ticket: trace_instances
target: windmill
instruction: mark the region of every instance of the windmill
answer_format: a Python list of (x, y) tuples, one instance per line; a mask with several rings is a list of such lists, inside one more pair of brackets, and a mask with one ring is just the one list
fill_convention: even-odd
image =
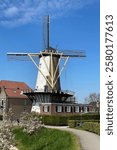
[[(74, 50), (76, 51), (72, 50), (58, 51), (57, 49), (50, 46), (50, 20), (48, 15), (46, 18), (46, 48), (38, 53), (7, 53), (8, 56), (13, 59), (13, 58), (17, 60), (22, 60), (20, 59), (26, 60), (28, 59), (32, 61), (35, 66), (37, 67), (38, 71), (37, 79), (35, 89), (34, 91), (24, 91), (24, 94), (28, 96), (33, 102), (32, 111), (35, 111), (40, 113), (40, 105), (43, 103), (64, 103), (69, 102), (74, 100), (72, 99), (74, 95), (72, 92), (67, 91), (63, 91), (61, 90), (60, 77), (67, 63), (69, 58), (81, 58), (86, 57), (85, 53), (84, 51)], [(61, 60), (65, 60), (64, 61), (63, 65), (60, 70), (60, 66)], [(36, 61), (35, 58), (39, 59), (39, 65)]]

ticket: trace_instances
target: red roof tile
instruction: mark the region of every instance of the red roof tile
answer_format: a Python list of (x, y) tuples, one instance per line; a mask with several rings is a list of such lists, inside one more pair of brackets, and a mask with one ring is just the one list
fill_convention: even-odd
[(7, 96), (9, 97), (16, 98), (27, 98), (27, 96), (26, 96), (21, 93), (25, 90), (31, 90), (31, 89), (28, 85), (23, 82), (12, 81), (2, 80), (0, 82), (0, 86), (2, 89), (3, 87), (5, 91)]

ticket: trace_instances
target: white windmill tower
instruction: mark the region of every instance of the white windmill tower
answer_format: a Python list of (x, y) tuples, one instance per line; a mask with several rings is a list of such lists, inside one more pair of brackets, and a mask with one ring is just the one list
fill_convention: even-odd
[[(37, 67), (38, 71), (37, 79), (35, 89), (34, 91), (25, 91), (24, 94), (26, 94), (33, 102), (32, 111), (36, 111), (36, 112), (40, 113), (40, 105), (43, 103), (64, 103), (69, 100), (68, 99), (69, 97), (73, 97), (73, 93), (67, 92), (61, 90), (60, 79), (61, 74), (63, 71), (69, 58), (81, 57), (79, 58), (85, 57), (85, 55), (84, 51), (74, 50), (76, 51), (70, 50), (62, 51), (58, 51), (54, 48), (51, 47), (49, 43), (49, 31), (50, 33), (49, 26), (50, 22), (49, 20), (49, 16), (46, 17), (47, 36), (47, 44), (46, 48), (38, 53), (8, 53), (7, 55), (11, 58), (19, 58), (21, 61), (22, 57), (24, 59), (27, 57), (33, 62), (36, 67)], [(61, 62), (64, 58), (64, 63), (62, 67), (61, 68), (59, 67)], [(36, 64), (35, 58), (37, 58), (40, 60), (38, 65), (37, 62)]]

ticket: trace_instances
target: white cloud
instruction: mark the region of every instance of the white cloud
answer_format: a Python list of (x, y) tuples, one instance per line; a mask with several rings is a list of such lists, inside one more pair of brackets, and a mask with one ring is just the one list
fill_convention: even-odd
[(38, 22), (41, 17), (45, 15), (49, 14), (55, 18), (59, 16), (59, 17), (66, 14), (67, 12), (81, 8), (88, 4), (92, 3), (100, 0), (12, 0), (14, 1), (8, 0), (4, 0), (0, 1), (0, 25), (7, 26), (11, 26), (11, 27), (25, 24), (33, 22)]
[(17, 15), (18, 13), (18, 8), (14, 6), (9, 8), (5, 10), (4, 11), (4, 15), (7, 17), (12, 17)]

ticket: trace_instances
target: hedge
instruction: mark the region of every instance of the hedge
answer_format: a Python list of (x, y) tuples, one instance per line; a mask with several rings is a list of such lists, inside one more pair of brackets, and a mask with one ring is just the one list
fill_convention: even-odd
[(84, 122), (82, 126), (83, 129), (97, 134), (100, 134), (100, 124), (95, 122)]
[(55, 116), (46, 115), (42, 116), (42, 122), (46, 125), (51, 125), (60, 126), (67, 125), (67, 117), (63, 116)]
[[(87, 130), (87, 131), (93, 132), (93, 133), (100, 134), (100, 123), (95, 120), (92, 123), (91, 121), (86, 122), (85, 120), (84, 121), (82, 121), (82, 125), (81, 122), (79, 120), (70, 120), (68, 122), (69, 127), (74, 128), (74, 127), (77, 127), (78, 125), (81, 127), (80, 129)], [(81, 126), (80, 126), (81, 125)]]
[(68, 115), (64, 116), (58, 115), (43, 115), (42, 118), (42, 122), (46, 125), (56, 125), (57, 126), (68, 125), (68, 120), (77, 120), (78, 121), (79, 120), (80, 121), (82, 116), (82, 119), (83, 120), (88, 120), (92, 121), (96, 120), (99, 121), (100, 120), (100, 116), (97, 114), (84, 114), (81, 116), (80, 114), (76, 115)]
[(80, 125), (85, 123), (83, 122), (94, 122), (99, 123), (101, 121), (99, 120), (81, 120), (83, 121), (79, 120), (68, 120), (68, 126), (72, 128), (79, 126), (82, 126)]
[(73, 128), (77, 126), (79, 122), (80, 124), (80, 121), (78, 120), (68, 120), (68, 126), (71, 128)]
[[(82, 114), (82, 116), (79, 114), (75, 115), (67, 115), (63, 116), (59, 115), (42, 115), (42, 122), (46, 125), (54, 125), (59, 126), (68, 125), (69, 123), (68, 119), (69, 120), (75, 120), (77, 125), (78, 125), (79, 121), (80, 123), (81, 117), (82, 117), (82, 123), (83, 121), (86, 122), (91, 121), (89, 122), (94, 121), (92, 122), (97, 121), (101, 120), (100, 119), (100, 116), (98, 114), (94, 114), (92, 113), (90, 114)], [(2, 120), (2, 115), (0, 115), (0, 120)]]

